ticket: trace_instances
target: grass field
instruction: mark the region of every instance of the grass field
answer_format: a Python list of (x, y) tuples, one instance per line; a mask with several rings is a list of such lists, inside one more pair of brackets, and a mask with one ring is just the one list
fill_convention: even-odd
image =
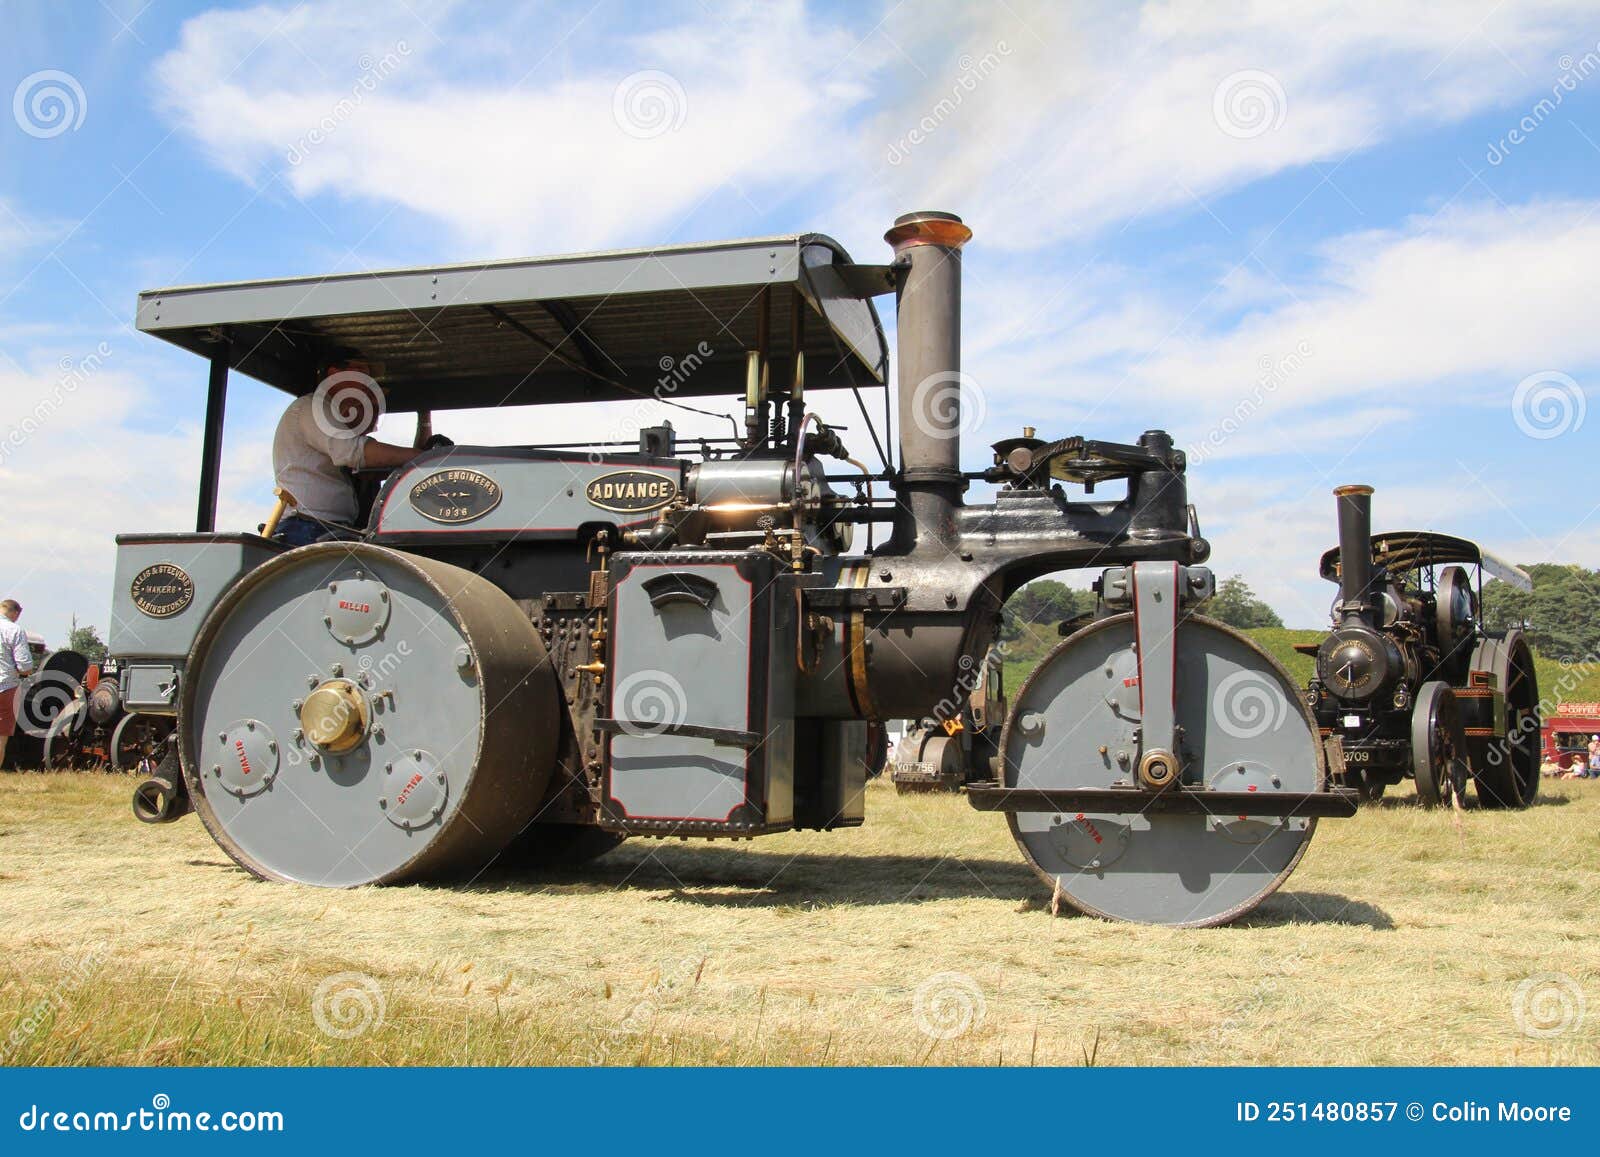
[(92, 775), (3, 775), (0, 784), (0, 1059), (12, 1064), (616, 1064), (1222, 1064), (1594, 1064), (1600, 1061), (1600, 783), (1556, 783), (1528, 813), (1425, 813), (1392, 798), (1348, 821), (1325, 822), (1290, 884), (1239, 925), (1182, 932), (1050, 915), (1045, 891), (1020, 861), (1003, 823), (950, 796), (901, 797), (875, 783), (862, 830), (786, 835), (734, 846), (632, 841), (586, 870), (532, 881), (490, 877), (464, 888), (411, 887), (340, 892), (258, 883), (230, 864), (192, 817), (167, 828), (141, 827), (128, 816), (128, 780)]

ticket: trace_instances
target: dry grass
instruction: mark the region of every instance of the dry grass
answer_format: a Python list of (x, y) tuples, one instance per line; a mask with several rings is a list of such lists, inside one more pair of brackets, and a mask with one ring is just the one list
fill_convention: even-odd
[[(460, 889), (413, 887), (343, 893), (257, 883), (231, 865), (192, 818), (170, 828), (142, 828), (127, 813), (128, 781), (88, 775), (5, 775), (0, 792), (0, 1057), (18, 1064), (1052, 1063), (1595, 1064), (1600, 1058), (1600, 921), (1596, 917), (1600, 784), (1561, 783), (1531, 812), (1438, 814), (1389, 805), (1322, 827), (1290, 885), (1240, 925), (1206, 931), (1171, 931), (1049, 915), (1043, 889), (1020, 862), (1003, 823), (952, 797), (900, 797), (875, 784), (863, 830), (782, 836), (735, 846), (633, 841), (585, 871), (537, 881), (494, 878)], [(1518, 982), (1539, 973), (1564, 973), (1589, 994), (1590, 1014), (1577, 1029), (1546, 1040), (1523, 1035), (1511, 1014)], [(346, 1040), (319, 1031), (312, 1013), (317, 985), (344, 971), (370, 976), (385, 1005), (382, 1023)], [(984, 1008), (964, 1034), (939, 1040), (918, 1028), (918, 988), (924, 1013), (956, 1023), (976, 990)], [(361, 1010), (354, 997), (328, 1007), (335, 1027)]]

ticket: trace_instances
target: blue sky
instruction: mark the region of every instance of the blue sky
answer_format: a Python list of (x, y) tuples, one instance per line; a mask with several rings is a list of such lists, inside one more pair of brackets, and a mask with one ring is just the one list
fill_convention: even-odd
[[(14, 97), (0, 134), (0, 586), (28, 606), (26, 624), (59, 642), (71, 617), (105, 627), (116, 531), (184, 528), (192, 520), (204, 365), (131, 330), (136, 291), (153, 286), (817, 229), (835, 235), (862, 261), (885, 260), (882, 230), (906, 209), (959, 211), (976, 232), (966, 256), (966, 368), (973, 384), (964, 457), (982, 466), (986, 443), (1022, 427), (1125, 441), (1159, 425), (1195, 451), (1190, 486), (1220, 574), (1241, 573), (1295, 626), (1319, 625), (1331, 596), (1314, 563), (1332, 539), (1332, 486), (1372, 482), (1379, 527), (1422, 526), (1470, 535), (1517, 560), (1600, 563), (1595, 477), (1600, 415), (1588, 413), (1600, 364), (1593, 300), (1600, 252), (1600, 7), (1591, 3), (998, 5), (290, 3), (0, 2), (0, 94)], [(237, 376), (230, 396), (222, 524), (253, 527), (270, 503), (269, 438), (282, 397)], [(604, 418), (566, 408), (552, 414), (438, 414), (437, 427), (463, 441), (529, 441), (590, 431)]]

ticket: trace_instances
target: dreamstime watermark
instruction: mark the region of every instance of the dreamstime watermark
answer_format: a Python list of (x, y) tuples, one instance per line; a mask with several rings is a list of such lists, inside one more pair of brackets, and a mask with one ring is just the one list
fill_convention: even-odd
[(374, 429), (385, 413), (385, 398), (381, 387), (373, 377), (361, 370), (344, 368), (331, 373), (320, 381), (312, 395), (312, 416), (319, 430), (329, 438), (348, 438)]
[[(716, 352), (709, 342), (702, 340), (683, 356), (663, 355), (657, 361), (659, 374), (649, 396), (636, 398), (628, 409), (616, 417), (609, 436), (601, 441), (624, 441), (657, 417), (652, 405), (669, 400), (693, 377), (702, 369)], [(604, 446), (589, 450), (588, 457), (591, 464), (601, 464), (609, 455)]]
[(1488, 766), (1498, 768), (1512, 757), (1512, 748), (1527, 742), (1539, 744), (1543, 718), (1560, 712), (1565, 696), (1587, 680), (1600, 664), (1600, 655), (1591, 652), (1580, 659), (1563, 658), (1557, 661), (1561, 670), (1553, 687), (1546, 685), (1534, 711), (1524, 713), (1508, 725), (1508, 733), (1488, 744), (1485, 749), (1485, 761)]
[(706, 961), (704, 955), (689, 955), (679, 959), (660, 972), (645, 994), (631, 1005), (619, 1023), (608, 1031), (602, 1039), (592, 1046), (584, 1059), (591, 1065), (598, 1066), (606, 1064), (614, 1050), (627, 1041), (650, 1031), (662, 1006), (679, 1002), (698, 986)]
[(1520, 1032), (1532, 1039), (1549, 1039), (1576, 1031), (1582, 1024), (1587, 1010), (1584, 989), (1573, 977), (1564, 973), (1539, 973), (1523, 979), (1514, 990), (1511, 999), (1512, 1018)]
[(1511, 401), (1512, 416), (1517, 427), (1525, 436), (1538, 440), (1553, 439), (1580, 429), (1586, 415), (1586, 398), (1583, 388), (1568, 374), (1553, 370), (1545, 370), (1530, 375), (1521, 380), (1514, 389)]
[(1281, 728), (1289, 715), (1288, 699), (1275, 682), (1259, 672), (1241, 669), (1223, 678), (1218, 685), (1211, 703), (1213, 717), (1225, 733), (1239, 740), (1252, 740)]
[(986, 394), (976, 380), (965, 371), (941, 370), (927, 376), (914, 388), (911, 399), (911, 418), (918, 430), (926, 436), (938, 440), (950, 440), (974, 432), (982, 426), (987, 414)]
[(1260, 373), (1249, 395), (1239, 400), (1232, 411), (1185, 451), (1191, 465), (1205, 460), (1239, 431), (1312, 355), (1313, 347), (1309, 341), (1301, 338), (1290, 353), (1276, 359), (1264, 354), (1258, 362)]
[(291, 167), (300, 165), (312, 151), (333, 136), (339, 128), (353, 117), (370, 95), (401, 66), (402, 61), (412, 53), (406, 40), (400, 40), (379, 59), (364, 53), (357, 61), (361, 73), (352, 86), (349, 95), (341, 98), (312, 128), (298, 138), (285, 154), (285, 158)]
[(986, 1000), (982, 989), (972, 977), (961, 972), (947, 971), (931, 975), (920, 983), (913, 997), (913, 1015), (919, 1029), (930, 1038), (941, 1041), (956, 1039), (981, 1026), (986, 1018)]
[(21, 1049), (52, 1024), (57, 1013), (65, 1008), (73, 994), (82, 988), (105, 962), (109, 953), (108, 945), (97, 945), (89, 948), (66, 969), (49, 993), (32, 1004), (4, 1040), (0, 1042), (0, 1065), (8, 1064)]
[(688, 98), (680, 82), (671, 74), (657, 70), (641, 70), (624, 77), (613, 91), (613, 118), (620, 129), (629, 136), (641, 140), (654, 139), (681, 128), (687, 117)]
[(1569, 54), (1564, 55), (1557, 61), (1560, 74), (1552, 85), (1549, 96), (1540, 98), (1498, 141), (1491, 141), (1484, 157), (1491, 166), (1498, 166), (1506, 160), (1513, 149), (1526, 141), (1563, 103), (1566, 96), (1575, 92), (1581, 83), (1600, 70), (1600, 42), (1594, 48), (1576, 60)]
[(13, 118), (24, 133), (39, 139), (49, 139), (80, 128), (86, 118), (88, 101), (83, 87), (74, 76), (62, 70), (48, 69), (35, 72), (23, 78), (13, 92)]
[(619, 728), (626, 734), (637, 737), (661, 735), (687, 721), (688, 705), (686, 690), (678, 679), (670, 673), (655, 668), (630, 673), (618, 683), (614, 699), (620, 706), (617, 712)]
[(1281, 84), (1271, 73), (1257, 69), (1245, 69), (1230, 74), (1219, 83), (1213, 93), (1213, 119), (1220, 130), (1227, 136), (1242, 140), (1257, 138), (1281, 127), (1287, 115), (1287, 96)]
[(53, 670), (37, 671), (22, 682), (17, 692), (16, 728), (34, 738), (46, 738), (59, 717), (78, 699), (83, 689), (79, 681), (61, 671)]
[(0, 440), (0, 466), (56, 415), (72, 395), (101, 369), (106, 359), (112, 357), (113, 349), (107, 342), (101, 341), (90, 354), (81, 357), (63, 356), (58, 363), (59, 374), (50, 391), (35, 404)]
[[(288, 747), (283, 757), (286, 766), (297, 767), (312, 757), (321, 758), (320, 745), (342, 734), (353, 720), (359, 725), (365, 722), (358, 717), (360, 710), (352, 701), (340, 698), (333, 709), (318, 717), (315, 734), (304, 734), (297, 730), (294, 743)], [(385, 685), (392, 682), (392, 677), (413, 653), (409, 639), (400, 639), (394, 647), (375, 658), (370, 654), (363, 654), (357, 661), (352, 677), (366, 695), (375, 698), (385, 695)], [(311, 746), (310, 751), (303, 748), (308, 742)]]
[(999, 40), (993, 49), (976, 58), (964, 53), (957, 62), (961, 71), (948, 94), (942, 96), (918, 122), (888, 148), (886, 158), (888, 165), (897, 166), (907, 159), (913, 149), (930, 138), (963, 104), (967, 96), (976, 91), (980, 84), (999, 68), (1002, 59), (1011, 55), (1012, 50), (1006, 40)]
[(379, 981), (368, 974), (350, 971), (329, 975), (318, 984), (312, 998), (312, 1017), (318, 1029), (331, 1038), (349, 1040), (382, 1027), (386, 1013), (386, 998)]

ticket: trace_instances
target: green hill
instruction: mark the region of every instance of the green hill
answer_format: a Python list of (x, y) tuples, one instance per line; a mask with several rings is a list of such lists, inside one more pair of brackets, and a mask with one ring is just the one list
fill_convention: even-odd
[[(1536, 665), (1541, 698), (1549, 709), (1562, 702), (1600, 702), (1600, 664), (1568, 663), (1536, 655)], [(1299, 687), (1307, 685), (1315, 665), (1312, 657), (1298, 654), (1292, 649), (1295, 643), (1317, 643), (1325, 636), (1322, 631), (1279, 628), (1253, 628), (1244, 632), (1283, 665)], [(1022, 636), (1008, 645), (1005, 667), (1006, 687), (1013, 694), (1037, 664), (1060, 640), (1053, 624), (1023, 624)]]

